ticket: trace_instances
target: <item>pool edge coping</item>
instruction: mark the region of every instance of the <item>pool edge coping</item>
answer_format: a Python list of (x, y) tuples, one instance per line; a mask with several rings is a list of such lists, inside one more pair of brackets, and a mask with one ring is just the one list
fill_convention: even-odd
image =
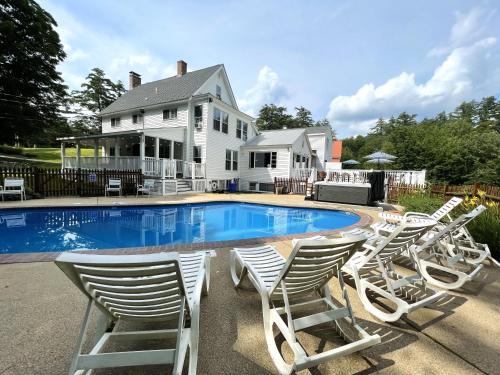
[[(369, 215), (353, 208), (331, 208), (318, 206), (314, 207), (296, 204), (284, 203), (259, 203), (243, 200), (245, 199), (233, 199), (229, 200), (210, 200), (176, 204), (186, 204), (230, 202), (267, 205), (279, 207), (312, 208), (333, 211), (344, 211), (353, 213), (361, 218), (357, 223), (342, 228), (324, 231), (302, 233), (280, 236), (263, 237), (247, 239), (205, 242), (184, 244), (164, 245), (140, 247), (116, 248), (93, 250), (76, 250), (73, 252), (89, 254), (123, 255), (136, 254), (145, 254), (162, 252), (181, 251), (191, 251), (215, 248), (220, 248), (242, 246), (252, 246), (261, 245), (265, 243), (282, 241), (297, 238), (305, 238), (320, 235), (329, 236), (334, 235), (357, 228), (366, 227), (373, 222), (373, 218)], [(50, 262), (55, 260), (62, 252), (32, 252), (26, 253), (0, 254), (0, 265), (7, 264), (45, 262)], [(18, 207), (13, 209), (26, 208), (65, 208), (106, 207), (107, 205), (90, 205), (60, 206), (56, 205), (50, 206)], [(166, 202), (158, 203), (152, 202), (147, 205), (156, 206), (161, 206), (174, 205), (174, 202), (170, 203)], [(135, 204), (121, 204), (119, 205), (109, 205), (111, 207), (131, 207)], [(139, 204), (136, 206), (141, 206), (145, 204)]]

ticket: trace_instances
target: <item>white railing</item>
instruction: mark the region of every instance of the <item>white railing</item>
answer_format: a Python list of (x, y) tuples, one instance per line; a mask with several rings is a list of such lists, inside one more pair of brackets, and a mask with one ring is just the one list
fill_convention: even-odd
[(205, 192), (207, 187), (207, 181), (204, 179), (196, 179), (191, 181), (191, 187), (193, 192)]
[(301, 179), (308, 179), (313, 169), (311, 168), (296, 168), (292, 170), (292, 178)]
[(141, 163), (139, 157), (129, 157), (126, 156), (122, 157), (100, 157), (96, 158), (92, 157), (80, 157), (79, 167), (78, 165), (78, 161), (76, 157), (64, 157), (63, 162), (63, 168), (74, 169), (80, 167), (82, 169), (102, 169), (125, 170), (136, 170), (141, 169)]
[[(405, 184), (415, 186), (425, 184), (426, 170), (417, 171), (393, 170), (385, 170), (385, 184)], [(327, 173), (327, 181), (336, 182), (340, 182), (363, 183), (368, 182), (368, 173), (373, 172), (373, 170), (364, 170), (345, 169), (341, 170), (332, 170)]]
[[(169, 179), (181, 178), (190, 179), (202, 179), (206, 178), (206, 167), (204, 163), (187, 162), (175, 159), (157, 159), (153, 157), (147, 157), (141, 162), (140, 157), (130, 157), (125, 156), (121, 157), (80, 157), (80, 169), (101, 169), (124, 170), (143, 170), (144, 175), (164, 178)], [(63, 161), (63, 168), (74, 169), (78, 168), (77, 157), (65, 157)]]

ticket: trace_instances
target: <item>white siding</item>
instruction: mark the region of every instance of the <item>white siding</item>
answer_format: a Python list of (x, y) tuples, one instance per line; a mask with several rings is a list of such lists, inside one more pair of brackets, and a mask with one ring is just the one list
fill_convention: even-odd
[(219, 72), (213, 75), (207, 80), (199, 90), (197, 94), (202, 94), (209, 93), (216, 97), (216, 87), (217, 85), (221, 87), (221, 100), (226, 104), (233, 107), (230, 90), (231, 90), (225, 82), (223, 69), (222, 68)]
[[(208, 104), (207, 128), (207, 136), (206, 140), (207, 144), (206, 156), (207, 172), (207, 178), (213, 180), (221, 180), (237, 178), (239, 177), (242, 164), (240, 146), (246, 142), (236, 137), (236, 124), (237, 118), (248, 123), (250, 129), (250, 122), (251, 118), (236, 110), (231, 107), (223, 105), (219, 102), (217, 103), (213, 102)], [(228, 134), (213, 129), (213, 113), (214, 107), (229, 114)], [(226, 149), (234, 151), (238, 151), (238, 171), (225, 171)]]
[[(143, 125), (145, 129), (170, 127), (187, 126), (187, 105), (183, 105), (181, 106), (168, 106), (151, 109), (146, 109), (144, 115), (144, 126), (140, 120), (137, 124), (133, 124), (132, 120), (132, 116), (139, 113), (138, 111), (117, 115), (107, 116), (102, 118), (102, 133), (120, 132), (122, 131), (143, 129)], [(163, 120), (163, 109), (172, 109), (177, 107), (177, 118), (173, 119)], [(120, 125), (118, 126), (111, 127), (111, 117), (120, 117)]]
[[(311, 147), (310, 149), (309, 144), (305, 135), (302, 135), (296, 140), (292, 146), (292, 153), (290, 156), (290, 168), (293, 169), (293, 153), (298, 154), (302, 156), (306, 156), (309, 160), (310, 162), (312, 156), (311, 151)], [(300, 168), (301, 166), (299, 165), (295, 165), (295, 168)], [(303, 165), (302, 166), (304, 168), (307, 166)]]
[[(290, 178), (290, 159), (291, 161), (289, 147), (274, 147), (270, 146), (267, 147), (243, 148), (241, 152), (240, 185), (240, 190), (248, 190), (249, 182), (256, 182), (273, 183), (275, 177), (282, 178)], [(250, 152), (277, 152), (277, 164), (276, 168), (249, 168), (249, 158)]]
[(321, 134), (312, 134), (308, 136), (312, 150), (316, 150), (317, 159), (316, 160), (316, 165), (312, 166), (320, 170), (325, 170), (325, 148), (326, 144), (325, 139), (325, 135)]

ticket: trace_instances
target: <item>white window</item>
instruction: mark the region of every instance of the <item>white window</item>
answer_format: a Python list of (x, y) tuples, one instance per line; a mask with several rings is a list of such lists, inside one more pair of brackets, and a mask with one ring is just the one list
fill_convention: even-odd
[(176, 119), (177, 117), (177, 108), (172, 108), (174, 109), (167, 109), (163, 110), (163, 120)]
[(213, 129), (228, 134), (228, 132), (229, 114), (216, 108), (214, 108), (214, 116)]
[(112, 127), (116, 127), (120, 126), (120, 118), (118, 117), (116, 118), (111, 118), (111, 125)]
[(225, 170), (230, 171), (231, 169), (231, 161), (232, 151), (226, 149), (226, 157), (225, 166)]
[(250, 152), (249, 163), (249, 168), (277, 168), (277, 152)]
[(200, 105), (198, 105), (194, 107), (194, 114), (195, 126), (197, 127), (201, 127), (203, 120), (203, 115), (202, 106)]
[(202, 162), (201, 155), (201, 146), (193, 146), (193, 161), (196, 163), (200, 163)]
[(246, 141), (247, 140), (248, 128), (248, 124), (244, 122), (243, 123), (243, 138), (242, 136), (243, 141)]
[(222, 112), (222, 132), (228, 134), (228, 128), (229, 118), (229, 114), (224, 112)]
[(232, 154), (233, 157), (232, 162), (232, 167), (233, 171), (237, 171), (238, 169), (238, 151), (233, 151)]
[(216, 96), (220, 101), (221, 99), (221, 87), (218, 85), (216, 85)]
[(248, 124), (240, 120), (237, 120), (237, 126), (236, 133), (236, 137), (241, 139), (245, 141), (247, 140)]
[(241, 139), (242, 137), (242, 122), (241, 120), (237, 120), (236, 133), (236, 137)]
[(220, 131), (221, 119), (221, 112), (218, 108), (214, 108), (213, 128), (214, 130), (219, 131)]
[(143, 118), (142, 114), (135, 114), (132, 116), (132, 120), (133, 124), (141, 124), (143, 122)]

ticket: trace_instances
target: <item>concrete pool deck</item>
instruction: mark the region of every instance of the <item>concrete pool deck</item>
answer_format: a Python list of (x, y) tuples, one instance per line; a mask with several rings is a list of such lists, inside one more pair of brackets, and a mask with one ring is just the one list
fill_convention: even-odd
[[(404, 319), (392, 324), (381, 323), (364, 311), (353, 287), (347, 287), (354, 311), (360, 322), (370, 333), (379, 333), (383, 343), (359, 353), (326, 363), (311, 371), (303, 371), (299, 374), (367, 374), (371, 373), (394, 374), (463, 374), (500, 373), (500, 323), (500, 270), (487, 266), (477, 280), (465, 286), (463, 290), (452, 292), (429, 308), (418, 310)], [(52, 262), (0, 264), (0, 374), (62, 374), (67, 373), (85, 307), (85, 298)], [(229, 274), (229, 247), (213, 248), (217, 256), (212, 258), (211, 287), (208, 297), (202, 299), (198, 374), (277, 374), (266, 348), (262, 323), (261, 306), (258, 296), (251, 288), (234, 291)], [(316, 202), (304, 202), (303, 197), (264, 195), (220, 195), (204, 194), (167, 198), (167, 202), (182, 203), (215, 200), (235, 200), (286, 205), (314, 206)], [(337, 342), (337, 337), (326, 329), (313, 334), (303, 333), (299, 337), (309, 352), (326, 349)], [(169, 366), (149, 366), (145, 367), (98, 370), (96, 374), (161, 374), (170, 372)], [(90, 203), (91, 199), (49, 199), (27, 202), (23, 204), (58, 205), (67, 206), (74, 202)], [(271, 242), (282, 254), (288, 255), (291, 250), (290, 240)], [(141, 203), (150, 204), (157, 199), (119, 198), (129, 204)], [(335, 298), (339, 299), (339, 291), (334, 278), (331, 283)], [(376, 219), (377, 209), (359, 208)], [(99, 204), (109, 204), (118, 199), (109, 198), (109, 203), (99, 197)], [(352, 206), (325, 204), (342, 210)], [(6, 202), (0, 207), (13, 206), (17, 202)]]

